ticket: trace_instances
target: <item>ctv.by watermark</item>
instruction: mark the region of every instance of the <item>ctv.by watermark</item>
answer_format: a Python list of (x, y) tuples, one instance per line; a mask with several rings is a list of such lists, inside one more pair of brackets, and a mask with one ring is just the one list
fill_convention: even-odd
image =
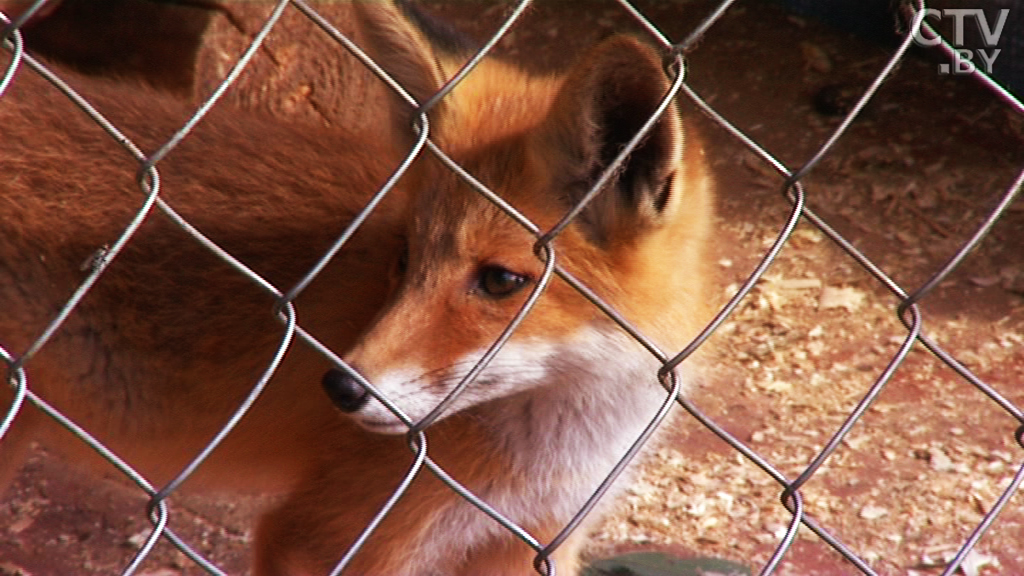
[[(954, 29), (952, 46), (954, 47), (953, 62), (939, 64), (939, 73), (944, 74), (971, 74), (979, 67), (988, 74), (992, 73), (993, 66), (1002, 49), (997, 47), (1010, 9), (1000, 9), (994, 23), (990, 22), (985, 12), (981, 9), (956, 8), (938, 9), (926, 8), (924, 17), (939, 20), (945, 18), (954, 20)], [(965, 25), (971, 19), (977, 26), (983, 47), (971, 49), (965, 47)], [(926, 39), (918, 28), (913, 34), (915, 43), (928, 48), (942, 43), (942, 39), (936, 35)]]

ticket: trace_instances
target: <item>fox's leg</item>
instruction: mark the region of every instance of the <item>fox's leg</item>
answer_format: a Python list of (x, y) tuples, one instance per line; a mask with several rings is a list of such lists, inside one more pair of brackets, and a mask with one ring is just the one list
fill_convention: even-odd
[[(348, 547), (372, 519), (355, 505), (353, 514), (344, 511), (328, 492), (324, 492), (319, 502), (324, 510), (314, 510), (302, 504), (316, 504), (311, 498), (303, 502), (291, 497), (281, 506), (267, 514), (260, 522), (256, 536), (253, 576), (317, 576), (328, 573), (348, 551)], [(354, 556), (345, 573), (360, 574), (399, 574), (403, 575), (448, 573), (447, 569), (435, 572), (434, 567), (417, 561), (414, 538), (418, 531), (417, 521), (413, 518), (401, 523), (409, 527), (405, 531), (387, 519)], [(335, 511), (329, 519), (323, 512), (327, 510)]]
[[(300, 481), (279, 504), (260, 519), (255, 536), (254, 576), (291, 576), (328, 573), (341, 559), (352, 544), (385, 503), (402, 479), (406, 456), (401, 438), (396, 440), (402, 451), (395, 455), (395, 450), (372, 445), (373, 439), (355, 437), (355, 443), (339, 451), (352, 457), (326, 458)], [(433, 487), (433, 478), (415, 482), (406, 496), (364, 544), (347, 569), (348, 574), (410, 574), (410, 554), (414, 554), (415, 540), (421, 532), (422, 525), (429, 520), (432, 510), (445, 504), (435, 496), (451, 497)], [(345, 438), (335, 438), (343, 444)]]
[(296, 552), (301, 546), (299, 542), (301, 531), (285, 508), (279, 507), (269, 512), (260, 520), (255, 536), (252, 572), (254, 576), (297, 576), (314, 573), (313, 567), (301, 567), (301, 553)]
[[(391, 482), (378, 478), (365, 478), (356, 473), (332, 474), (337, 482), (325, 481), (335, 470), (311, 476), (311, 483), (294, 491), (278, 506), (262, 518), (256, 531), (253, 576), (301, 576), (326, 573), (341, 559), (349, 543), (353, 542), (393, 489)], [(438, 543), (437, 538), (445, 538), (444, 532), (432, 532), (424, 527), (435, 512), (452, 504), (452, 492), (438, 487), (436, 479), (429, 477), (417, 481), (353, 559), (348, 570), (355, 574), (452, 574), (462, 576), (527, 576), (539, 573), (532, 567), (537, 552), (511, 534), (503, 533), (475, 546), (467, 542)], [(551, 557), (558, 575), (572, 576), (579, 573), (579, 554), (586, 531), (577, 530), (555, 550)], [(447, 551), (450, 556), (428, 559), (418, 557), (416, 541), (426, 530), (433, 545)], [(562, 525), (552, 525), (537, 529), (527, 526), (527, 530), (543, 543), (556, 536)], [(463, 553), (459, 546), (471, 546), (462, 562), (457, 559)], [(379, 490), (367, 490), (375, 485)]]
[[(533, 566), (537, 554), (534, 550), (513, 535), (509, 534), (495, 539), (483, 546), (472, 551), (469, 558), (460, 568), (457, 574), (461, 576), (470, 576), (484, 574), (491, 576), (524, 576), (540, 574)], [(575, 576), (580, 570), (579, 554), (585, 539), (582, 531), (576, 531), (559, 546), (550, 557), (555, 569), (553, 573), (559, 576)], [(554, 537), (558, 530), (552, 530), (546, 536)]]
[(302, 576), (324, 571), (312, 566), (303, 566), (306, 554), (303, 537), (305, 531), (307, 536), (317, 528), (308, 521), (304, 522), (293, 505), (294, 498), (288, 498), (284, 503), (265, 514), (260, 520), (256, 529), (254, 543), (254, 554), (252, 572), (254, 576)]

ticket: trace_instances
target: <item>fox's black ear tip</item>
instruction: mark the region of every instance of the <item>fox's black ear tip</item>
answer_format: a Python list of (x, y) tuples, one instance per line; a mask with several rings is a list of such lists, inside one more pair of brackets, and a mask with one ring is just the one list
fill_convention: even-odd
[(322, 387), (334, 405), (343, 412), (350, 413), (357, 411), (367, 403), (370, 396), (364, 387), (348, 372), (336, 369), (330, 369), (324, 375), (321, 381)]

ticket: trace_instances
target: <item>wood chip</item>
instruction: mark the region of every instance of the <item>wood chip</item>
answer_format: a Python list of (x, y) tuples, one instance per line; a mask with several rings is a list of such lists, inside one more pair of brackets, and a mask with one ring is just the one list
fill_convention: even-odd
[(886, 516), (889, 514), (889, 510), (883, 507), (868, 504), (860, 509), (859, 517), (866, 520), (875, 520)]
[(827, 286), (822, 291), (819, 301), (819, 308), (824, 310), (842, 308), (850, 312), (856, 311), (861, 308), (866, 298), (866, 294), (862, 291), (851, 287), (839, 287)]

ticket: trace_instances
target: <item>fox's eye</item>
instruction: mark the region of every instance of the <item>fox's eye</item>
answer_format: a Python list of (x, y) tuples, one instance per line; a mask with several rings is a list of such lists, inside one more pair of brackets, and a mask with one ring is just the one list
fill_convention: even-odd
[(518, 274), (498, 266), (485, 266), (480, 270), (478, 280), (478, 289), (486, 295), (497, 298), (502, 298), (510, 296), (517, 292), (529, 283), (530, 280), (528, 276)]

